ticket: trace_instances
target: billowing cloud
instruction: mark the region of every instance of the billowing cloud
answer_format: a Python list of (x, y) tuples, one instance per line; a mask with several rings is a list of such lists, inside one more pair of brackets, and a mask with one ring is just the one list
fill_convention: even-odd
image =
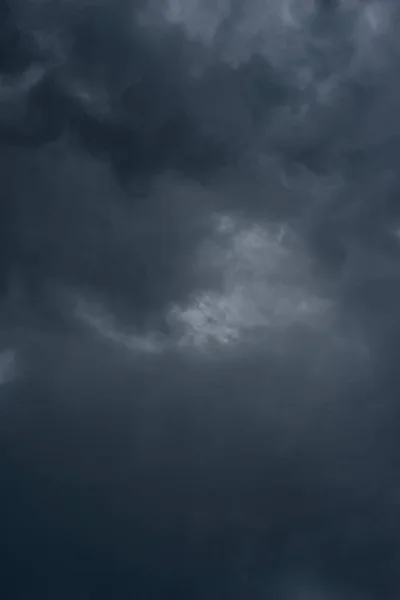
[(390, 0), (275, 0), (45, 1), (19, 0), (0, 9), (0, 142), (1, 146), (0, 261), (1, 322), (0, 385), (1, 552), (5, 598), (207, 598), (295, 600), (395, 600), (400, 588), (398, 509), (398, 333), (400, 328), (399, 231), (398, 7)]

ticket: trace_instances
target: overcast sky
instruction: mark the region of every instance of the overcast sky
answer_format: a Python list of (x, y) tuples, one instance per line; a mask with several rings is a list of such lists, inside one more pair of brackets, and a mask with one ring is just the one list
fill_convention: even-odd
[(398, 422), (400, 417), (400, 226), (398, 161), (400, 157), (399, 6), (392, 0), (11, 0), (0, 5), (0, 332), (0, 596), (7, 600), (395, 600), (400, 594), (400, 499)]

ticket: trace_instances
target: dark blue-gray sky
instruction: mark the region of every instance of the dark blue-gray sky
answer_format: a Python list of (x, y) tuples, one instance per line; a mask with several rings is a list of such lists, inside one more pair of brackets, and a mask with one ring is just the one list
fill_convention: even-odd
[(213, 0), (16, 0), (0, 4), (0, 284), (1, 290), (0, 481), (0, 596), (7, 600), (149, 600), (170, 599), (211, 600), (396, 600), (400, 592), (399, 370), (400, 226), (398, 162), (400, 158), (399, 7), (391, 0)]

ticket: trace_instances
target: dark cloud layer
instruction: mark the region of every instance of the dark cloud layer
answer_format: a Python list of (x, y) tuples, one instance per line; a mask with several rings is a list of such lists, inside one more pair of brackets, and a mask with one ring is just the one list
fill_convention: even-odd
[(0, 253), (1, 333), (0, 373), (1, 593), (6, 599), (148, 599), (395, 600), (400, 592), (398, 395), (400, 220), (397, 163), (399, 155), (398, 6), (389, 0), (296, 1), (118, 0), (18, 0), (0, 5)]

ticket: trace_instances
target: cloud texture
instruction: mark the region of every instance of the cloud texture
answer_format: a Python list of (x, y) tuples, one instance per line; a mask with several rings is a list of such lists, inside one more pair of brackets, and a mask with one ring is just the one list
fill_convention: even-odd
[(398, 442), (400, 291), (399, 131), (399, 7), (391, 0), (157, 0), (17, 0), (0, 6), (0, 288), (1, 296), (0, 411), (1, 553), (3, 598), (93, 599), (170, 598), (250, 600), (395, 600), (400, 592)]

